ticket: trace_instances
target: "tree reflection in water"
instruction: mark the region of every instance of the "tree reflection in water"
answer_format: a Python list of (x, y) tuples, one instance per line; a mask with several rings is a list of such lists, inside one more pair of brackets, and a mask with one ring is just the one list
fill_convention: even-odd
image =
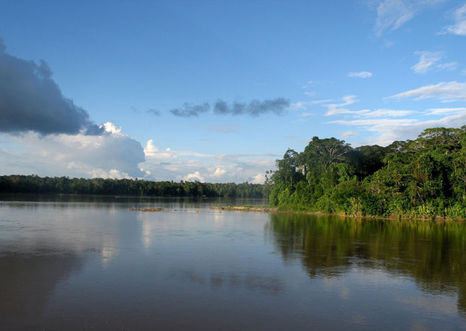
[(416, 221), (361, 220), (307, 215), (285, 214), (273, 214), (267, 230), (271, 236), (285, 261), (296, 258), (300, 259), (303, 265), (311, 277), (337, 277), (354, 267), (384, 270), (389, 273), (402, 274), (412, 277), (420, 288), (431, 294), (454, 292), (458, 293), (458, 310), (466, 316), (466, 223), (439, 223)]

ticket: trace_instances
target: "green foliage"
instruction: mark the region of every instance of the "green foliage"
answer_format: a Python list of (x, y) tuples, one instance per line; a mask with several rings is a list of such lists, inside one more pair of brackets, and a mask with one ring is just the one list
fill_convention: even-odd
[(228, 183), (223, 184), (215, 183), (186, 182), (184, 181), (178, 183), (166, 181), (157, 182), (140, 180), (122, 179), (105, 179), (99, 178), (91, 179), (60, 177), (45, 177), (12, 175), (10, 176), (0, 176), (0, 192), (5, 193), (44, 193), (77, 194), (118, 195), (136, 195), (159, 196), (182, 197), (216, 197), (239, 198), (267, 198), (269, 189), (268, 185), (253, 184), (245, 183), (240, 184)]
[(373, 146), (362, 146), (354, 149), (343, 141), (334, 138), (322, 139), (314, 137), (301, 154), (289, 149), (283, 159), (277, 161), (278, 170), (270, 177), (271, 188), (270, 203), (281, 208), (320, 211), (332, 213), (344, 213), (348, 215), (364, 215), (432, 218), (437, 216), (459, 218), (466, 218), (466, 125), (459, 129), (447, 128), (426, 129), (415, 141), (396, 141), (387, 147)]

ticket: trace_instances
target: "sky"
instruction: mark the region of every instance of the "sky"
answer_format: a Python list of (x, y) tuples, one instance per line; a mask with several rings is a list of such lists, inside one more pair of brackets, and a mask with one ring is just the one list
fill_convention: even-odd
[(466, 123), (466, 1), (454, 0), (210, 1), (0, 1), (0, 175), (23, 174), (93, 178), (138, 178), (154, 180), (263, 183), (266, 170), (272, 170), (288, 148), (301, 152), (314, 135), (323, 138), (336, 137), (356, 146), (371, 144), (387, 145), (396, 140), (413, 139), (428, 127), (460, 127)]

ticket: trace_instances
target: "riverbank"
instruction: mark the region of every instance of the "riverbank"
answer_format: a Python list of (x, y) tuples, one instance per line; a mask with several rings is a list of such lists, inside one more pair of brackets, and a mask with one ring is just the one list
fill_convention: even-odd
[(342, 213), (327, 213), (319, 211), (294, 210), (290, 209), (283, 209), (274, 207), (262, 206), (213, 206), (208, 209), (219, 210), (231, 211), (254, 212), (274, 213), (293, 214), (299, 214), (321, 216), (332, 216), (344, 218), (365, 219), (401, 220), (422, 221), (447, 222), (464, 222), (466, 219), (458, 218), (453, 218), (437, 216), (433, 217), (409, 217), (393, 215), (394, 216), (384, 216), (362, 215), (349, 215)]

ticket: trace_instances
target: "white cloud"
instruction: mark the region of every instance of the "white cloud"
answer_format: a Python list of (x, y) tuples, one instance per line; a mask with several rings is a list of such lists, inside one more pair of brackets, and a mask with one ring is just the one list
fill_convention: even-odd
[(385, 0), (381, 1), (377, 1), (377, 6), (376, 11), (377, 15), (375, 27), (376, 35), (380, 36), (387, 31), (392, 31), (396, 30), (413, 18), (422, 10), (438, 3), (444, 2), (444, 0)]
[(342, 108), (344, 107), (355, 103), (358, 101), (356, 96), (354, 95), (348, 95), (342, 97), (342, 103), (338, 103), (338, 104), (334, 103), (330, 104), (326, 104), (323, 106), (327, 107), (328, 111), (327, 111), (326, 115), (332, 115), (341, 114), (349, 111), (348, 109)]
[(375, 30), (377, 35), (381, 36), (380, 35), (387, 30), (396, 30), (404, 24), (413, 18), (415, 13), (404, 1), (400, 0), (386, 0), (379, 3), (377, 10), (377, 16)]
[(263, 173), (259, 173), (255, 176), (254, 176), (253, 180), (250, 182), (253, 184), (263, 184), (265, 181), (265, 174)]
[(384, 117), (402, 117), (415, 113), (411, 110), (404, 110), (382, 109), (377, 109), (373, 110), (369, 109), (356, 110), (342, 109), (334, 109), (327, 112), (326, 116), (336, 115), (340, 115), (344, 114), (359, 117), (369, 118)]
[(4, 136), (8, 139), (7, 150), (2, 151), (9, 157), (0, 159), (0, 169), (3, 174), (35, 174), (46, 176), (94, 177), (117, 178), (140, 177), (144, 174), (140, 170), (138, 164), (145, 160), (143, 149), (140, 143), (122, 133), (121, 129), (110, 123), (103, 124), (105, 130), (104, 134), (97, 136), (83, 135), (85, 134), (69, 135), (64, 134), (43, 136), (31, 132), (15, 136)]
[(205, 182), (205, 178), (200, 175), (199, 171), (195, 171), (194, 173), (191, 173), (187, 175), (182, 179), (185, 181), (194, 181)]
[(465, 4), (456, 10), (454, 14), (454, 24), (446, 27), (444, 29), (444, 33), (448, 33), (462, 36), (466, 36), (466, 2)]
[(366, 71), (363, 71), (359, 72), (352, 72), (348, 73), (348, 77), (357, 78), (363, 78), (363, 79), (367, 78), (371, 78), (373, 75), (373, 73)]
[(419, 51), (414, 54), (419, 55), (419, 61), (415, 65), (410, 68), (417, 73), (425, 73), (435, 64), (439, 61), (441, 60), (442, 56), (441, 52), (440, 52)]
[(219, 167), (218, 166), (215, 170), (215, 172), (210, 176), (215, 177), (221, 177), (226, 174), (226, 170)]
[(414, 89), (399, 93), (388, 98), (400, 99), (407, 98), (414, 98), (415, 100), (432, 99), (437, 99), (443, 102), (451, 102), (459, 100), (466, 100), (466, 83), (462, 83), (454, 81), (450, 82), (442, 82), (437, 84), (424, 86)]
[(298, 101), (296, 102), (291, 104), (290, 107), (291, 110), (299, 110), (306, 109), (311, 103), (312, 102), (302, 101)]
[(433, 108), (429, 109), (429, 114), (434, 115), (444, 114), (449, 113), (466, 113), (466, 108), (464, 107), (460, 107), (456, 108)]
[(320, 99), (318, 100), (314, 100), (310, 102), (313, 104), (320, 104), (333, 102), (333, 100), (331, 99)]
[(457, 63), (453, 62), (439, 63), (444, 56), (443, 56), (442, 52), (418, 51), (414, 53), (419, 57), (419, 61), (414, 65), (410, 68), (415, 72), (421, 74), (425, 73), (432, 70), (438, 70), (436, 71), (447, 70), (453, 70), (457, 67)]
[(305, 117), (313, 116), (313, 113), (304, 111), (302, 111), (308, 109), (310, 106), (314, 104), (314, 102), (312, 101), (299, 101), (297, 102), (292, 104), (290, 109), (297, 111), (299, 116), (302, 118), (307, 118)]
[(370, 110), (365, 113), (361, 114), (359, 114), (360, 116), (369, 117), (385, 117), (383, 116), (392, 117), (402, 117), (413, 114), (415, 112), (411, 110), (403, 110), (383, 109), (377, 109), (375, 110)]
[(439, 64), (438, 63), (437, 68), (439, 71), (444, 70), (450, 71), (454, 70), (458, 67), (458, 63), (453, 61), (452, 62), (448, 62)]
[(112, 133), (110, 134), (121, 136), (119, 135), (124, 135), (120, 132), (122, 132), (122, 128), (121, 127), (117, 127), (114, 123), (110, 122), (105, 122), (103, 125), (105, 132)]
[(345, 131), (347, 132), (343, 132), (341, 135), (342, 138), (348, 138), (357, 136), (357, 133), (356, 133), (352, 131)]
[(383, 118), (381, 119), (368, 119), (346, 120), (338, 120), (332, 121), (329, 123), (342, 124), (343, 124), (355, 126), (368, 126), (391, 125), (402, 125), (411, 124), (417, 121), (414, 119), (389, 119)]
[(267, 170), (274, 168), (275, 161), (280, 155), (258, 154), (205, 154), (189, 151), (180, 151), (169, 149), (160, 149), (155, 146), (153, 140), (149, 140), (144, 149), (146, 157), (146, 161), (140, 164), (142, 170), (150, 173), (150, 178), (157, 180), (196, 180), (210, 182), (241, 182), (252, 181), (258, 173), (263, 173)]
[(376, 133), (376, 136), (370, 139), (367, 143), (383, 145), (387, 145), (397, 140), (415, 139), (424, 129), (434, 127), (460, 127), (466, 124), (466, 112), (443, 117), (439, 119), (421, 121), (414, 119), (375, 119), (353, 120), (341, 120), (330, 122), (333, 123), (364, 128), (372, 132)]
[(144, 148), (144, 153), (146, 157), (151, 157), (155, 156), (158, 151), (157, 147), (153, 144), (153, 140), (151, 138), (146, 144), (146, 145)]
[(323, 106), (327, 108), (326, 116), (345, 115), (349, 115), (357, 117), (367, 118), (388, 117), (402, 117), (415, 113), (411, 110), (404, 110), (382, 109), (370, 109), (352, 110), (345, 107), (358, 102), (357, 97), (353, 95), (343, 96), (341, 103), (335, 103), (323, 104)]
[(125, 179), (129, 179), (131, 178), (127, 173), (119, 171), (118, 169), (111, 169), (108, 171), (106, 171), (102, 169), (94, 169), (90, 171), (90, 177), (95, 178), (104, 178)]
[(144, 152), (146, 159), (150, 159), (162, 162), (168, 161), (167, 162), (184, 157), (195, 157), (200, 158), (209, 156), (209, 154), (205, 154), (192, 151), (173, 151), (169, 148), (167, 148), (160, 150), (155, 146), (153, 140), (149, 139), (146, 144), (144, 148)]

